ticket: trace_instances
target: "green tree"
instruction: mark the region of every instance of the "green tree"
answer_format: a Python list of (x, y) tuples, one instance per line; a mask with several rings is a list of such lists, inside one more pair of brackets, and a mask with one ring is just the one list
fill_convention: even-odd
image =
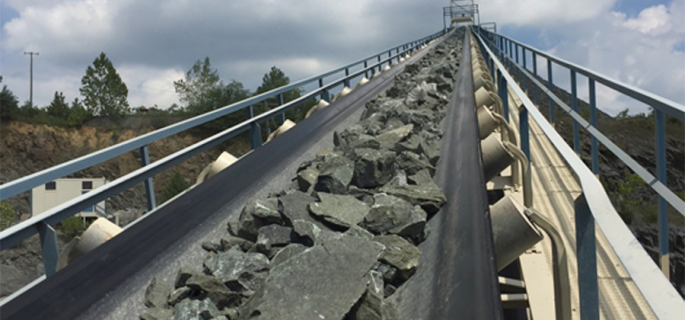
[(30, 101), (26, 100), (19, 110), (19, 114), (25, 119), (31, 119), (36, 117), (40, 115), (41, 113), (41, 109), (31, 105)]
[(162, 204), (185, 190), (191, 186), (179, 172), (174, 172), (171, 177), (169, 181), (162, 192)]
[(16, 218), (16, 213), (12, 205), (6, 201), (2, 201), (0, 204), (0, 231), (8, 228), (15, 222)]
[(70, 112), (67, 121), (68, 125), (72, 127), (77, 127), (82, 125), (90, 116), (86, 109), (85, 109), (82, 104), (77, 97), (71, 104)]
[(0, 119), (15, 119), (19, 110), (19, 105), (18, 107), (19, 102), (17, 98), (12, 91), (8, 89), (6, 85), (4, 85), (0, 94)]
[(106, 56), (103, 51), (94, 61), (92, 66), (87, 67), (85, 76), (81, 79), (82, 86), (79, 91), (84, 98), (83, 102), (89, 112), (94, 115), (112, 117), (117, 118), (129, 112), (129, 105), (127, 100), (128, 90), (112, 63)]
[(64, 95), (60, 92), (55, 91), (53, 100), (47, 108), (47, 114), (61, 119), (68, 119), (70, 112), (69, 105), (65, 101)]
[[(261, 94), (286, 85), (290, 84), (290, 79), (284, 73), (284, 72), (275, 66), (273, 66), (268, 73), (264, 74), (262, 84), (257, 90), (256, 94)], [(316, 103), (315, 99), (311, 99), (304, 102), (302, 106), (293, 108), (286, 112), (286, 118), (298, 122), (302, 120), (308, 109)], [(300, 88), (296, 88), (287, 92), (283, 93), (283, 102), (286, 103), (301, 97), (304, 92), (304, 90)], [(258, 113), (265, 112), (278, 106), (278, 101), (277, 96), (273, 98), (270, 98), (263, 103), (259, 104)], [(271, 125), (274, 129), (277, 125), (272, 120)]]
[(222, 89), (223, 85), (216, 69), (212, 69), (209, 57), (205, 57), (204, 62), (198, 59), (187, 73), (185, 78), (174, 82), (175, 91), (179, 94), (180, 101), (185, 104), (190, 112), (194, 114), (201, 114), (213, 109), (211, 100), (217, 96), (217, 91)]

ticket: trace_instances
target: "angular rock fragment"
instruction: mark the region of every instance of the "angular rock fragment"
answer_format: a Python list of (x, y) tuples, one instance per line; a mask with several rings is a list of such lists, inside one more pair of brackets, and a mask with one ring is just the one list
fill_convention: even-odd
[(365, 276), (376, 261), (383, 250), (381, 245), (368, 240), (342, 235), (308, 249), (275, 267), (270, 273), (264, 285), (240, 310), (240, 320), (277, 319), (284, 320), (317, 319), (342, 319), (365, 291), (367, 283)]
[(223, 251), (227, 251), (237, 245), (241, 248), (242, 251), (248, 251), (254, 244), (253, 242), (248, 240), (230, 235), (226, 235), (220, 240), (221, 250)]
[(425, 140), (427, 141), (422, 141), (419, 145), (419, 152), (424, 154), (428, 158), (430, 162), (434, 167), (437, 163), (440, 157), (440, 147), (439, 142), (430, 140)]
[[(197, 274), (189, 278), (187, 282), (188, 287), (203, 293), (219, 308), (235, 306), (240, 302), (242, 298), (240, 294), (231, 290), (220, 280), (215, 277), (202, 274)], [(176, 308), (180, 304), (188, 300), (184, 300), (176, 304)]]
[(190, 267), (186, 266), (182, 266), (177, 274), (177, 276), (174, 283), (175, 283), (175, 287), (176, 289), (181, 288), (185, 286), (188, 279), (194, 275), (202, 273)]
[(405, 141), (398, 143), (395, 147), (395, 151), (401, 152), (404, 151), (408, 151), (414, 153), (418, 153), (419, 147), (419, 145), (422, 140), (420, 136), (416, 134), (410, 134)]
[(344, 234), (349, 236), (363, 238), (369, 240), (373, 239), (374, 236), (375, 235), (363, 228), (356, 225), (352, 225), (348, 230), (344, 232)]
[(167, 301), (172, 289), (172, 288), (160, 280), (156, 277), (154, 277), (147, 288), (145, 294), (145, 306), (152, 308), (163, 308), (167, 307)]
[(173, 291), (169, 297), (168, 302), (169, 305), (174, 306), (181, 301), (185, 299), (190, 296), (192, 290), (188, 287), (182, 287)]
[(150, 308), (146, 309), (140, 317), (141, 320), (168, 320), (172, 318), (174, 310), (170, 309), (160, 308), (154, 307), (156, 308)]
[(325, 192), (337, 194), (344, 194), (351, 182), (354, 172), (354, 163), (346, 157), (340, 154), (336, 154), (335, 156), (332, 156), (324, 162), (319, 165), (320, 172), (313, 190), (321, 192)]
[(263, 253), (269, 257), (277, 251), (277, 248), (284, 247), (295, 240), (295, 235), (293, 232), (292, 228), (278, 225), (270, 225), (259, 228), (256, 246), (257, 251)]
[[(259, 288), (269, 272), (269, 261), (266, 256), (260, 253), (245, 253), (239, 250), (232, 250), (234, 249), (214, 255), (210, 255), (205, 259), (204, 264), (205, 268), (213, 275), (231, 289), (247, 296), (251, 295), (253, 291)], [(192, 288), (189, 283), (186, 284)]]
[(353, 225), (356, 225), (362, 221), (369, 211), (369, 207), (364, 203), (358, 200), (354, 197), (350, 195), (336, 195), (321, 192), (318, 195), (321, 201), (310, 204), (309, 209), (312, 214), (321, 218), (330, 223), (344, 228), (348, 228)]
[(380, 188), (380, 191), (398, 197), (405, 199), (414, 205), (420, 205), (423, 210), (430, 214), (436, 213), (446, 201), (443, 191), (431, 180), (421, 184), (415, 185), (406, 183), (406, 179), (398, 175), (391, 182)]
[(408, 136), (412, 131), (414, 127), (412, 124), (410, 124), (396, 129), (384, 132), (376, 136), (376, 140), (378, 140), (381, 145), (381, 148), (386, 149), (390, 149), (394, 148), (396, 144), (400, 142)]
[(310, 215), (308, 208), (309, 204), (316, 202), (315, 198), (309, 195), (299, 191), (296, 191), (278, 198), (281, 210), (286, 224), (292, 227), (294, 220), (304, 220), (315, 224), (323, 229), (323, 224)]
[(258, 229), (265, 225), (282, 223), (282, 218), (278, 208), (278, 200), (269, 198), (265, 200), (259, 199), (252, 199), (248, 200), (240, 216), (240, 230), (238, 231), (238, 235), (248, 240), (255, 241), (257, 236)]
[(370, 231), (379, 234), (397, 234), (408, 237), (413, 237), (421, 234), (426, 223), (427, 215), (420, 207), (414, 206), (408, 202), (400, 198), (383, 193), (379, 193), (374, 196), (375, 202), (368, 214), (364, 219), (363, 225)]
[(222, 316), (217, 307), (208, 299), (203, 300), (185, 300), (177, 304), (174, 309), (174, 320), (205, 320), (212, 319), (216, 317)]
[(281, 263), (302, 252), (308, 248), (302, 244), (296, 243), (292, 243), (283, 248), (277, 252), (271, 260), (271, 266), (272, 268)]
[(319, 173), (319, 171), (311, 167), (308, 168), (297, 173), (297, 183), (300, 191), (306, 192), (316, 183)]
[(422, 170), (427, 169), (431, 172), (435, 172), (435, 168), (429, 163), (421, 159), (421, 158), (418, 154), (408, 151), (404, 151), (399, 154), (396, 159), (396, 163), (398, 167), (406, 172), (407, 174), (412, 175)]
[(388, 235), (384, 236), (376, 236), (373, 240), (384, 245), (385, 249), (379, 260), (397, 268), (399, 276), (404, 279), (408, 278), (419, 264), (420, 251), (416, 246), (404, 239), (396, 235)]
[(361, 134), (357, 139), (353, 141), (348, 144), (348, 149), (354, 150), (355, 149), (359, 148), (380, 149), (380, 142), (379, 142), (372, 136), (364, 134)]
[(365, 188), (374, 188), (385, 184), (392, 178), (395, 170), (394, 162), (395, 158), (395, 153), (387, 150), (377, 150), (366, 148), (361, 148), (354, 150), (354, 159), (356, 159), (354, 165), (354, 182), (358, 187)]
[(209, 252), (216, 252), (220, 250), (221, 249), (221, 245), (218, 243), (213, 242), (209, 241), (204, 241), (201, 245), (201, 247), (205, 250)]

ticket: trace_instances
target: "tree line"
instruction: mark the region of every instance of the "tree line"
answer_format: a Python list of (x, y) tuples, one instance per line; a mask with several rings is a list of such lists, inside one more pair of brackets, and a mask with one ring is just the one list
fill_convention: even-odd
[[(63, 126), (77, 127), (95, 117), (104, 117), (117, 120), (136, 111), (147, 108), (130, 109), (128, 98), (128, 89), (109, 58), (103, 52), (94, 60), (92, 65), (87, 67), (85, 74), (81, 80), (80, 96), (69, 103), (63, 93), (56, 91), (50, 104), (44, 107), (33, 106), (28, 100), (20, 107), (18, 98), (5, 84), (0, 92), (0, 119), (33, 122)], [(186, 74), (185, 78), (174, 82), (174, 88), (182, 105), (173, 104), (166, 110), (151, 108), (154, 112), (190, 116), (202, 114), (237, 102), (252, 96), (289, 84), (291, 80), (280, 69), (274, 66), (263, 76), (262, 83), (254, 94), (240, 82), (233, 79), (227, 82), (220, 79), (217, 69), (212, 67), (208, 56), (203, 60), (197, 60)], [(247, 111), (239, 111), (211, 122), (203, 127), (213, 131), (222, 130), (247, 119)], [(315, 99), (310, 99), (301, 106), (286, 113), (286, 117), (297, 122), (303, 119), (307, 109), (315, 104)], [(253, 106), (255, 115), (270, 110), (278, 105), (278, 98), (272, 98)], [(300, 97), (304, 91), (298, 88), (283, 94), (283, 103), (288, 102)], [(270, 121), (269, 126), (273, 130), (277, 125), (274, 121)]]

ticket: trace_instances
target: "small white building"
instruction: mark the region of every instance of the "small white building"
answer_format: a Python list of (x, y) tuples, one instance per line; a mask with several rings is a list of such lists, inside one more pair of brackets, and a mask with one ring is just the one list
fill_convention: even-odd
[[(35, 188), (32, 191), (32, 215), (38, 215), (90, 191), (107, 183), (106, 179), (104, 178), (70, 178), (58, 179)], [(102, 201), (91, 207), (75, 215), (86, 218), (96, 218), (101, 215), (105, 215), (106, 202)]]

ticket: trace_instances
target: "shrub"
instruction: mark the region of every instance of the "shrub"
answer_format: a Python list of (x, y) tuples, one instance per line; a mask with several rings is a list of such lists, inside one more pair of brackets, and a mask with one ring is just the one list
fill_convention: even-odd
[(70, 240), (75, 237), (80, 235), (87, 229), (88, 225), (82, 217), (74, 216), (66, 219), (59, 223), (59, 228), (63, 235), (65, 235), (68, 240)]
[(171, 177), (169, 181), (166, 185), (162, 193), (161, 203), (164, 203), (185, 190), (190, 187), (190, 183), (188, 183), (182, 175), (178, 172), (174, 172)]
[(12, 205), (6, 201), (2, 201), (0, 204), (0, 230), (8, 229), (16, 220), (16, 213)]

